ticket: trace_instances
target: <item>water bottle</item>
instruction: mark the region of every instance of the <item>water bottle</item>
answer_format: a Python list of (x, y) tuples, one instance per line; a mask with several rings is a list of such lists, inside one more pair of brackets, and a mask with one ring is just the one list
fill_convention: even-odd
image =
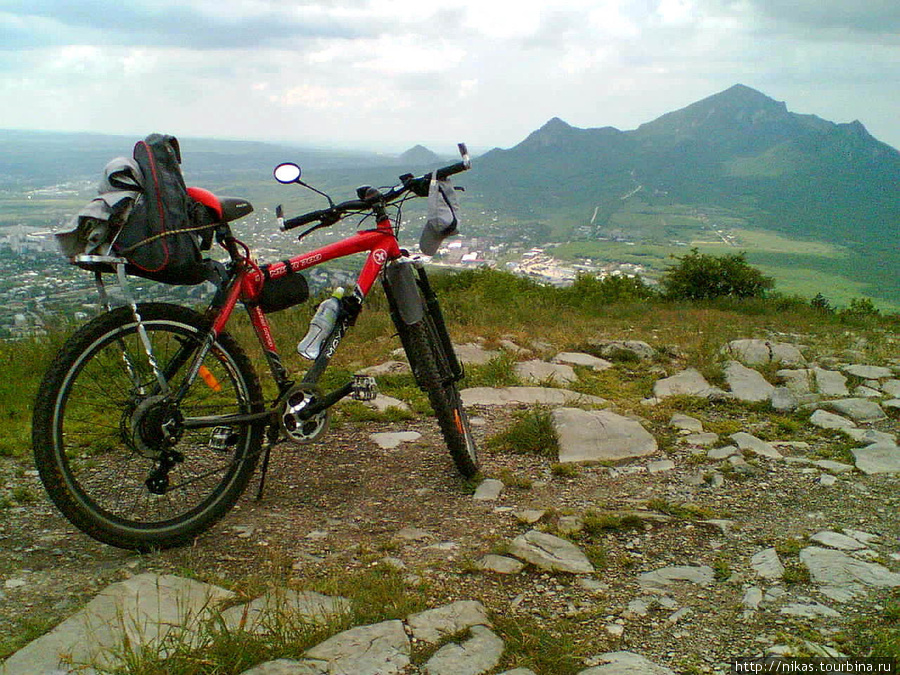
[(303, 357), (310, 360), (315, 360), (319, 354), (323, 343), (331, 333), (336, 323), (340, 308), (340, 300), (343, 296), (345, 289), (338, 287), (331, 297), (321, 303), (310, 323), (309, 329), (306, 335), (298, 344), (297, 351)]

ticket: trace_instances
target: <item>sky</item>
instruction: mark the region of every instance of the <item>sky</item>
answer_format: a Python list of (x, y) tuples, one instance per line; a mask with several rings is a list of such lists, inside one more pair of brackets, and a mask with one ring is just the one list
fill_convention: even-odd
[(399, 153), (417, 143), (448, 153), (462, 140), (475, 149), (513, 146), (554, 116), (578, 127), (614, 126), (625, 131), (741, 82), (785, 103), (792, 112), (811, 113), (835, 122), (861, 121), (876, 138), (900, 149), (900, 2), (893, 0), (457, 0), (442, 2), (394, 0), (127, 0), (0, 0), (0, 128), (100, 132), (141, 136), (157, 131), (176, 135), (274, 141)]

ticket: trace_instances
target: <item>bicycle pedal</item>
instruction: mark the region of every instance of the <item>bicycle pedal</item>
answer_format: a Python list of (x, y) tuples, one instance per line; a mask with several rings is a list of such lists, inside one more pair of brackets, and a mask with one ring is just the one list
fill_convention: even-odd
[(352, 386), (352, 390), (350, 395), (352, 399), (360, 401), (371, 401), (375, 399), (377, 395), (377, 384), (374, 378), (370, 376), (354, 375), (354, 381)]
[(234, 432), (231, 427), (224, 426), (220, 426), (213, 429), (207, 446), (213, 449), (222, 451), (235, 444), (238, 439), (238, 434)]

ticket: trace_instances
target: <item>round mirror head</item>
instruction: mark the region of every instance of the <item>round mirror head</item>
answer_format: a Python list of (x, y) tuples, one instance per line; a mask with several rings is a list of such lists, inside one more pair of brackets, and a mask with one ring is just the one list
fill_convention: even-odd
[(277, 166), (274, 170), (274, 176), (278, 182), (285, 184), (295, 183), (300, 179), (301, 173), (300, 167), (294, 163), (284, 163)]

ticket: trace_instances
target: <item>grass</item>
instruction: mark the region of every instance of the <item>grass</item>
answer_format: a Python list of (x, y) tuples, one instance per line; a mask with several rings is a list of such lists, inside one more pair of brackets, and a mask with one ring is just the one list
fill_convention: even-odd
[(551, 409), (541, 406), (536, 406), (515, 414), (515, 420), (509, 428), (487, 439), (487, 446), (497, 450), (522, 454), (534, 454), (547, 457), (554, 457), (558, 455), (558, 438), (554, 429)]

